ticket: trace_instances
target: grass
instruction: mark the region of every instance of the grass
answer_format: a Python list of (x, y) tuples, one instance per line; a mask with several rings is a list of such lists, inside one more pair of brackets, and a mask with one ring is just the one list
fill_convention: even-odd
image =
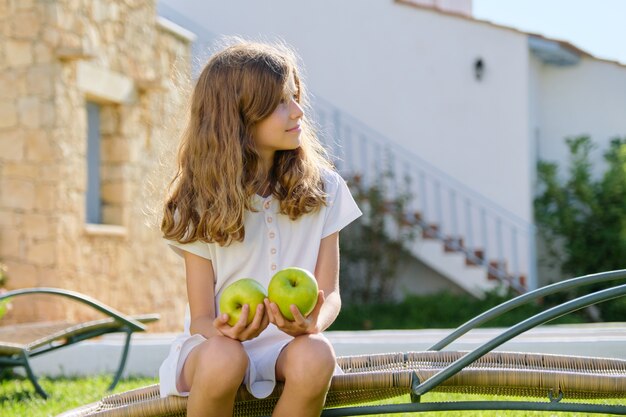
[[(104, 396), (110, 394), (106, 389), (111, 382), (111, 375), (86, 378), (67, 378), (51, 379), (43, 377), (39, 380), (44, 390), (49, 394), (49, 398), (45, 400), (36, 394), (31, 383), (27, 380), (19, 377), (0, 380), (0, 417), (44, 417), (55, 416), (63, 412), (98, 400)], [(156, 383), (155, 379), (149, 378), (134, 378), (126, 380), (121, 380), (114, 391), (116, 393)]]
[[(40, 383), (50, 396), (49, 400), (44, 400), (35, 394), (29, 381), (19, 378), (0, 380), (0, 417), (44, 417), (55, 416), (64, 411), (99, 400), (102, 396), (110, 394), (105, 390), (110, 382), (110, 375), (86, 378), (65, 378), (55, 379), (41, 378)], [(410, 415), (424, 417), (450, 417), (454, 416), (469, 417), (545, 417), (549, 416), (568, 417), (581, 417), (590, 415), (585, 413), (560, 413), (517, 411), (471, 411), (463, 412), (451, 411), (449, 412), (437, 412), (405, 414), (388, 414), (384, 417), (394, 417)], [(515, 397), (475, 396), (456, 394), (430, 393), (423, 397), (422, 402), (461, 401), (514, 400), (521, 401), (525, 399)], [(120, 392), (156, 383), (156, 379), (148, 378), (135, 378), (120, 381), (114, 392)], [(374, 404), (398, 404), (410, 401), (408, 395)], [(605, 404), (624, 404), (624, 400), (598, 400), (597, 402)], [(596, 416), (602, 416), (602, 414), (592, 414)], [(537, 401), (532, 398), (527, 401)]]

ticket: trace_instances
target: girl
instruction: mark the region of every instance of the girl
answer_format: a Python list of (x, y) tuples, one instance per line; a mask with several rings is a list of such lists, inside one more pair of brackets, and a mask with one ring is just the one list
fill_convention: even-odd
[[(166, 202), (161, 228), (171, 247), (184, 258), (189, 306), (183, 334), (176, 339), (160, 370), (161, 395), (189, 395), (187, 416), (232, 416), (236, 392), (243, 382), (254, 397), (263, 398), (273, 391), (276, 381), (284, 381), (284, 390), (274, 410), (273, 416), (319, 416), (336, 366), (333, 348), (321, 334), (337, 317), (341, 304), (338, 281), (339, 261), (338, 232), (361, 214), (343, 180), (332, 168), (304, 113), (305, 93), (293, 53), (283, 46), (240, 42), (213, 55), (200, 75), (192, 95), (189, 121), (179, 149), (177, 174), (172, 182), (172, 192)], [(313, 271), (320, 289), (315, 310), (306, 318), (292, 305), (295, 321), (285, 319), (275, 304), (267, 300), (254, 311), (245, 306), (239, 322), (232, 327), (228, 325), (228, 315), (218, 312), (220, 292), (236, 280), (247, 277), (257, 279), (266, 289), (270, 279), (279, 269), (295, 266)], [(246, 327), (248, 313), (254, 316), (252, 323)]]

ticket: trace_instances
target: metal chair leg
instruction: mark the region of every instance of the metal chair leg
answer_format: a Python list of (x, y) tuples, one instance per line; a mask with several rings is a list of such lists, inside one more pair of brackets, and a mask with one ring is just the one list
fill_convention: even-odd
[(119, 381), (121, 377), (124, 370), (128, 355), (132, 333), (132, 331), (126, 331), (126, 339), (124, 349), (122, 353), (118, 369), (111, 384), (108, 388), (109, 391), (113, 390)]
[(21, 354), (23, 361), (23, 365), (26, 371), (27, 375), (29, 379), (33, 385), (37, 393), (47, 400), (48, 395), (39, 384), (37, 379), (33, 372), (29, 362), (29, 358), (27, 352), (22, 352)]

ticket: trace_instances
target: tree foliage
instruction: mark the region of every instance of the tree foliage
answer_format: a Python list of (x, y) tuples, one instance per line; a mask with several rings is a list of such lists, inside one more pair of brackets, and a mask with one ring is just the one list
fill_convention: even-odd
[[(407, 221), (407, 208), (412, 195), (407, 191), (391, 193), (389, 185), (394, 179), (392, 172), (388, 171), (371, 184), (365, 184), (359, 174), (347, 179), (353, 195), (364, 215), (341, 231), (341, 286), (342, 298), (349, 304), (368, 304), (374, 302), (388, 301), (392, 299), (396, 277), (397, 267), (402, 256), (407, 256), (403, 246), (415, 238), (416, 226)], [(409, 190), (409, 181), (405, 180), (405, 189)]]
[(598, 176), (591, 161), (592, 154), (596, 147), (588, 135), (565, 139), (571, 159), (565, 180), (559, 178), (559, 167), (555, 162), (539, 161), (538, 166), (538, 178), (539, 192), (535, 200), (535, 217), (539, 234), (547, 244), (548, 250), (546, 257), (542, 260), (558, 267), (563, 275), (568, 277), (626, 268), (626, 138), (614, 138), (603, 155), (606, 166), (605, 171)]

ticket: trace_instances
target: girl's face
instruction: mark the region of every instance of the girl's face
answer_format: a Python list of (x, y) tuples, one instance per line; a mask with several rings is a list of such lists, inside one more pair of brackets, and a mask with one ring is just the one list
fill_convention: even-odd
[(300, 136), (301, 132), (300, 121), (303, 115), (303, 111), (296, 99), (297, 95), (297, 88), (292, 75), (286, 85), (284, 97), (271, 115), (256, 124), (254, 131), (253, 136), (257, 150), (269, 169), (276, 151), (297, 149), (300, 145)]

